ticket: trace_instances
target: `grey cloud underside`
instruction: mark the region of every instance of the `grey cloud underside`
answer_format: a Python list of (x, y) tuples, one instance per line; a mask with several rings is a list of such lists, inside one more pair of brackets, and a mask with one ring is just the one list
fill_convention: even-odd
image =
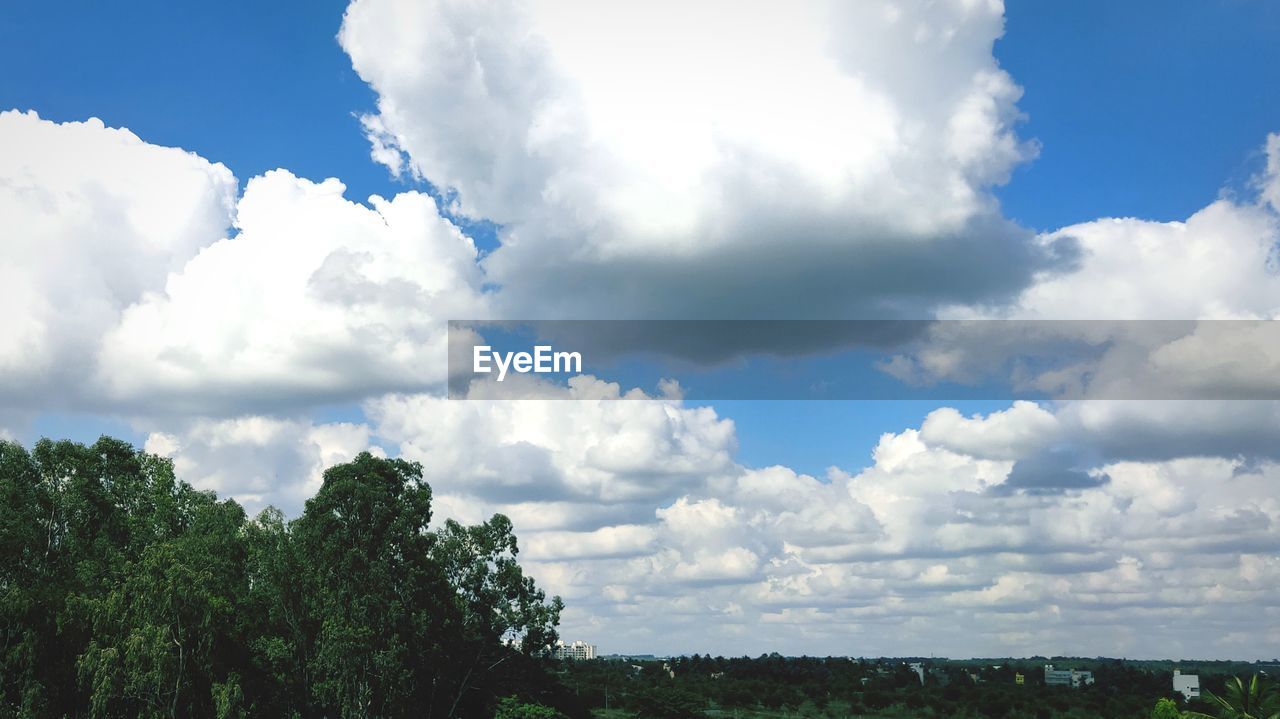
[(1107, 481), (1106, 475), (1092, 476), (1086, 471), (1080, 468), (1074, 455), (1068, 452), (1052, 450), (1018, 460), (1014, 465), (1006, 481), (1000, 486), (1007, 491), (1024, 491), (1032, 493), (1059, 493), (1071, 490), (1099, 486)]
[(962, 233), (937, 237), (877, 236), (852, 225), (807, 227), (808, 218), (798, 217), (745, 223), (751, 229), (728, 244), (671, 256), (640, 252), (604, 262), (514, 245), (497, 250), (483, 261), (490, 276), (501, 280), (500, 313), (516, 319), (916, 319), (932, 317), (938, 307), (947, 305), (1000, 304), (1013, 299), (1039, 273), (1055, 274), (1073, 268), (1077, 251), (1068, 238), (1045, 248), (1032, 242), (1033, 233), (1002, 221), (979, 222)]

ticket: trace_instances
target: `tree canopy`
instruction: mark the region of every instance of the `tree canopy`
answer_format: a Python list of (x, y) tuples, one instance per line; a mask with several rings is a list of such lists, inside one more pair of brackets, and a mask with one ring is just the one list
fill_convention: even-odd
[(92, 445), (42, 440), (29, 452), (17, 443), (0, 441), (0, 637), (0, 717), (491, 717), (504, 696), (554, 707), (561, 700), (543, 668), (563, 604), (538, 589), (517, 563), (518, 546), (509, 519), (498, 514), (476, 527), (449, 522), (432, 529), (431, 493), (418, 464), (364, 454), (325, 471), (323, 486), (292, 522), (272, 508), (251, 519), (237, 503), (178, 481), (171, 462), (105, 437)]

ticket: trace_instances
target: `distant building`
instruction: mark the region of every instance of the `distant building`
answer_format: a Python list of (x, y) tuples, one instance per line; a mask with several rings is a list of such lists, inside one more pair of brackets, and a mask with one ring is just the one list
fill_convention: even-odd
[(1045, 684), (1049, 686), (1068, 686), (1075, 688), (1094, 684), (1094, 679), (1091, 671), (1065, 670), (1055, 670), (1052, 665), (1045, 665)]
[(1198, 675), (1187, 674), (1183, 674), (1176, 668), (1173, 672), (1173, 690), (1182, 694), (1185, 700), (1189, 701), (1200, 697), (1200, 685)]
[(922, 663), (918, 662), (915, 662), (908, 665), (911, 670), (918, 675), (921, 685), (924, 685), (925, 681), (925, 671)]
[(568, 644), (559, 640), (554, 648), (554, 656), (558, 659), (567, 659), (582, 660), (595, 659), (597, 655), (596, 650), (596, 645), (591, 645), (579, 640)]

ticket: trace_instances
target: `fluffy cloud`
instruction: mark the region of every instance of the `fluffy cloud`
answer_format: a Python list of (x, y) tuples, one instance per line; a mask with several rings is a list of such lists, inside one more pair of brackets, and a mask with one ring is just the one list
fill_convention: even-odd
[[(534, 561), (544, 580), (573, 597), (566, 630), (587, 636), (607, 625), (611, 641), (630, 647), (670, 646), (673, 636), (692, 636), (679, 650), (695, 651), (712, 640), (746, 651), (937, 652), (954, 654), (1123, 653), (1149, 656), (1240, 655), (1241, 646), (1205, 646), (1205, 635), (1227, 637), (1248, 627), (1268, 601), (1263, 573), (1276, 571), (1280, 521), (1280, 465), (1210, 457), (1144, 461), (1104, 461), (1091, 470), (1107, 480), (1046, 492), (1015, 486), (1017, 464), (1045, 448), (1031, 441), (1015, 452), (997, 430), (1029, 408), (1022, 406), (970, 421), (994, 440), (975, 451), (1005, 453), (1010, 461), (985, 460), (930, 443), (916, 429), (885, 436), (876, 450), (873, 465), (857, 473), (834, 472), (823, 481), (781, 469), (743, 470), (720, 481), (709, 495), (691, 494), (656, 510), (655, 535), (644, 534), (648, 555), (583, 561)], [(1198, 631), (1166, 630), (1170, 617), (1194, 617)], [(1079, 626), (1129, 626), (1119, 633), (1080, 634)]]
[[(765, 486), (789, 495), (790, 509), (745, 490), (681, 499), (657, 512), (659, 536), (650, 557), (584, 563), (557, 565), (549, 577), (577, 598), (569, 629), (586, 634), (599, 625), (618, 629), (610, 635), (651, 648), (684, 631), (699, 637), (679, 649), (695, 651), (708, 635), (749, 651), (787, 646), (791, 651), (865, 652), (931, 650), (949, 654), (1122, 653), (1152, 656), (1241, 653), (1240, 646), (1205, 646), (1204, 636), (1229, 636), (1249, 626), (1268, 602), (1258, 571), (1275, 571), (1280, 533), (1280, 465), (1217, 458), (1106, 462), (1093, 469), (1107, 479), (1050, 493), (1020, 487), (999, 491), (1015, 479), (1016, 461), (988, 461), (927, 443), (915, 429), (882, 438), (872, 466), (853, 475), (835, 471), (825, 482), (773, 470)], [(805, 522), (823, 540), (800, 544), (796, 527), (780, 521), (798, 508), (811, 513)], [(1194, 616), (1197, 632), (1166, 631), (1170, 617)], [(1081, 635), (1079, 626), (1129, 626), (1119, 634)], [(729, 482), (750, 488), (758, 474), (747, 469)], [(1009, 419), (1003, 413), (970, 421), (998, 425)], [(1021, 461), (1040, 449), (1030, 445), (1013, 459)]]
[(443, 216), (429, 195), (407, 191), (390, 200), (374, 197), (367, 206), (345, 199), (340, 181), (310, 182), (280, 169), (250, 180), (241, 197), (231, 172), (187, 152), (147, 144), (126, 130), (107, 129), (98, 121), (56, 124), (30, 114), (0, 113), (0, 207), (9, 223), (9, 235), (0, 251), (0, 302), (13, 310), (0, 341), (0, 397), (6, 410), (55, 408), (183, 416), (289, 410), (392, 392), (445, 387), (445, 319), (487, 314), (475, 244)]
[[(920, 314), (950, 302), (953, 317), (1274, 317), (1280, 296), (1271, 269), (1280, 199), (1280, 138), (1272, 136), (1257, 203), (1222, 199), (1180, 224), (1100, 219), (1036, 237), (1002, 219), (988, 190), (1034, 151), (1014, 134), (1018, 88), (990, 57), (1003, 20), (995, 2), (774, 6), (648, 4), (624, 10), (560, 5), (359, 0), (349, 9), (340, 39), (379, 97), (378, 114), (364, 118), (376, 160), (454, 191), (455, 210), (502, 223), (502, 245), (484, 259), (423, 193), (352, 203), (337, 180), (315, 183), (279, 170), (249, 181), (241, 198), (227, 168), (92, 122), (57, 125), (17, 113), (0, 114), (0, 207), (13, 230), (0, 251), (0, 302), (19, 308), (0, 340), (0, 392), (6, 412), (61, 405), (150, 414), (147, 449), (173, 457), (182, 477), (256, 507), (273, 502), (296, 515), (323, 467), (379, 445), (425, 464), (440, 515), (475, 521), (496, 510), (513, 517), (533, 574), (571, 600), (565, 630), (618, 650), (882, 653), (1253, 654), (1229, 643), (1258, 625), (1280, 626), (1270, 594), (1280, 576), (1275, 403), (1022, 403), (984, 417), (941, 408), (915, 427), (883, 436), (866, 468), (834, 468), (822, 477), (736, 462), (733, 421), (670, 394), (647, 400), (591, 377), (559, 387), (528, 381), (524, 401), (496, 401), (482, 384), (468, 401), (443, 400), (444, 318), (514, 315), (746, 316)], [(1174, 335), (1158, 328), (1139, 353), (1024, 378), (1062, 384), (1153, 369), (1189, 379), (1189, 362), (1224, 344), (1210, 326)], [(1006, 351), (990, 345), (974, 355), (920, 355), (924, 374), (961, 373)], [(302, 408), (363, 399), (368, 423), (315, 423)], [(1229, 380), (1246, 390), (1275, 372), (1246, 362)], [(1204, 635), (1224, 636), (1227, 644), (1205, 650)], [(1079, 341), (1112, 347), (1086, 329)]]
[(484, 311), (474, 243), (440, 215), (431, 197), (414, 191), (389, 200), (373, 197), (370, 208), (343, 198), (344, 185), (332, 179), (317, 184), (278, 170), (250, 180), (237, 207), (236, 236), (212, 243), (166, 281), (162, 291), (150, 293), (125, 312), (120, 323), (103, 339), (98, 380), (113, 401), (189, 406), (196, 411), (270, 410), (330, 401), (353, 401), (380, 392), (444, 387), (446, 360), (445, 321), (452, 316), (476, 316)]
[[(1280, 566), (1280, 464), (1261, 455), (1199, 454), (1189, 427), (1214, 435), (1215, 405), (1147, 403), (1014, 404), (1004, 411), (966, 417), (948, 407), (935, 410), (916, 428), (882, 436), (867, 468), (811, 477), (784, 467), (750, 468), (735, 462), (733, 424), (706, 408), (685, 407), (679, 399), (613, 401), (620, 388), (584, 378), (570, 388), (544, 387), (542, 398), (510, 401), (390, 395), (369, 405), (370, 427), (271, 421), (260, 418), (197, 424), (177, 436), (153, 436), (148, 446), (174, 456), (199, 484), (261, 500), (298, 502), (313, 488), (318, 468), (362, 450), (375, 436), (394, 453), (423, 462), (437, 499), (437, 516), (476, 522), (496, 510), (513, 517), (528, 567), (541, 583), (570, 600), (564, 630), (617, 650), (701, 651), (712, 645), (743, 651), (864, 653), (930, 651), (956, 655), (1049, 653), (1250, 656), (1257, 651), (1229, 641), (1268, 610), (1268, 593)], [(1109, 437), (1137, 411), (1148, 413), (1142, 426), (1169, 431), (1160, 458), (1112, 455)], [(1174, 617), (1194, 618), (1195, 632), (1167, 627)], [(1081, 633), (1088, 626), (1129, 628), (1124, 631)], [(205, 466), (233, 468), (208, 477), (197, 474)], [(275, 473), (303, 478), (272, 486)], [(1204, 636), (1224, 637), (1222, 644), (1205, 645)], [(1202, 407), (1200, 421), (1180, 419)], [(575, 391), (590, 399), (566, 400)]]
[(146, 144), (128, 130), (107, 128), (99, 121), (59, 124), (40, 119), (35, 113), (0, 112), (0, 215), (5, 218), (5, 239), (0, 245), (0, 306), (6, 307), (4, 332), (0, 332), (0, 399), (6, 407), (50, 408), (65, 403), (83, 387), (103, 333), (118, 322), (123, 311), (147, 293), (162, 288), (167, 274), (181, 268), (211, 238), (221, 236), (232, 223), (237, 183), (228, 169), (181, 150)]
[(314, 495), (321, 485), (323, 469), (338, 463), (349, 461), (362, 450), (385, 456), (379, 447), (371, 444), (369, 427), (361, 424), (333, 423), (316, 425), (306, 421), (256, 416), (246, 416), (227, 420), (198, 420), (172, 427), (172, 432), (150, 432), (144, 446), (147, 451), (173, 459), (176, 475), (201, 489), (216, 491), (220, 496), (234, 498), (253, 513), (271, 504), (297, 517), (305, 500)]
[(1004, 29), (1000, 2), (953, 2), (886, 5), (730, 3), (688, 4), (661, 2), (622, 8), (548, 0), (526, 4), (357, 0), (347, 10), (340, 38), (357, 71), (378, 93), (378, 114), (364, 118), (377, 158), (455, 191), (459, 210), (504, 224), (503, 245), (483, 261), (490, 278), (503, 286), (503, 307), (550, 316), (806, 316), (878, 310), (921, 313), (943, 301), (977, 302), (1005, 297), (1070, 254), (1071, 240), (1043, 245), (1001, 218), (989, 189), (1035, 151), (1013, 133), (1020, 90), (992, 59), (991, 46)]
[[(428, 395), (392, 396), (367, 403), (366, 410), (384, 440), (397, 446), (401, 455), (421, 462), (430, 469), (433, 486), (460, 502), (501, 509), (529, 526), (569, 527), (588, 531), (610, 524), (650, 519), (654, 509), (717, 476), (737, 470), (731, 456), (736, 448), (733, 424), (708, 408), (686, 408), (678, 401), (618, 400), (619, 386), (580, 376), (565, 389), (543, 384), (543, 399), (505, 400), (450, 400)], [(473, 396), (484, 397), (483, 390), (475, 390)]]
[[(1038, 242), (1049, 248), (1070, 238), (1080, 250), (1074, 271), (1039, 276), (1010, 304), (955, 306), (940, 311), (943, 318), (1032, 320), (1024, 324), (944, 323), (936, 327), (918, 351), (898, 357), (886, 367), (893, 375), (912, 382), (965, 381), (1011, 376), (1022, 390), (1054, 396), (1112, 398), (1276, 398), (1280, 392), (1280, 331), (1273, 320), (1280, 318), (1280, 280), (1276, 249), (1280, 239), (1280, 135), (1272, 134), (1266, 142), (1267, 165), (1257, 179), (1257, 196), (1245, 199), (1220, 198), (1181, 222), (1159, 222), (1130, 218), (1103, 218), (1040, 235)], [(1013, 363), (1013, 357), (1034, 360)]]
[[(1005, 315), (1021, 318), (1175, 320), (1206, 319), (1274, 318), (1280, 310), (1280, 279), (1276, 274), (1275, 246), (1280, 237), (1280, 209), (1261, 198), (1254, 203), (1219, 199), (1181, 222), (1159, 222), (1129, 218), (1105, 218), (1075, 225), (1040, 236), (1041, 243), (1052, 244), (1069, 236), (1080, 244), (1079, 270), (1046, 278), (1026, 289)], [(1267, 188), (1280, 186), (1280, 161), (1273, 159), (1265, 180)], [(1271, 135), (1267, 143), (1274, 148), (1280, 135)]]
[(931, 412), (922, 424), (920, 432), (923, 439), (931, 445), (989, 459), (1014, 459), (1027, 455), (1049, 443), (1059, 432), (1059, 423), (1054, 414), (1034, 402), (1014, 402), (1011, 409), (984, 417), (965, 417), (955, 409), (946, 407)]

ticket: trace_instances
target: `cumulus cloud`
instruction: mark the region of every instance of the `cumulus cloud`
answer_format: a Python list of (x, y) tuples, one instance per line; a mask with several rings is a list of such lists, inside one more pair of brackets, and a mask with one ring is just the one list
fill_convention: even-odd
[(988, 189), (1035, 152), (1014, 134), (1020, 90), (992, 58), (991, 46), (1004, 29), (999, 2), (954, 2), (887, 5), (728, 3), (650, 3), (623, 8), (548, 0), (526, 4), (357, 0), (348, 8), (340, 37), (358, 72), (378, 93), (378, 113), (364, 119), (377, 156), (398, 172), (402, 164), (455, 193), (459, 211), (503, 224), (503, 244), (483, 261), (490, 278), (503, 286), (503, 308), (548, 316), (805, 316), (882, 311), (926, 313), (937, 303), (991, 301), (1019, 291), (1034, 271), (1047, 271), (1071, 256), (1072, 240), (1043, 244), (1002, 218)]
[[(880, 440), (867, 467), (833, 468), (822, 477), (738, 462), (733, 422), (710, 408), (687, 405), (670, 386), (657, 398), (589, 376), (559, 386), (518, 378), (522, 401), (500, 400), (481, 382), (466, 401), (444, 400), (444, 319), (515, 316), (750, 317), (900, 315), (1026, 318), (1274, 318), (1280, 297), (1272, 271), (1280, 193), (1280, 138), (1271, 136), (1257, 202), (1221, 199), (1181, 223), (1102, 219), (1035, 236), (1003, 219), (989, 191), (1035, 151), (1015, 134), (1019, 89), (990, 56), (1003, 24), (999, 2), (776, 6), (646, 4), (625, 9), (532, 4), (356, 0), (347, 13), (340, 41), (378, 94), (378, 112), (363, 119), (376, 161), (444, 187), (451, 210), (501, 223), (501, 246), (485, 258), (424, 193), (352, 203), (338, 180), (312, 182), (280, 170), (249, 180), (241, 197), (227, 168), (96, 123), (49, 124), (32, 114), (0, 113), (0, 204), (12, 231), (0, 251), (0, 301), (19, 309), (0, 339), (0, 391), (6, 411), (62, 405), (146, 414), (147, 449), (173, 458), (182, 478), (258, 507), (271, 502), (296, 515), (326, 466), (378, 446), (424, 464), (441, 515), (474, 522), (497, 510), (513, 517), (532, 573), (570, 601), (565, 630), (619, 650), (983, 654), (1250, 654), (1231, 641), (1258, 625), (1280, 626), (1271, 594), (1280, 576), (1280, 481), (1275, 403), (1021, 403), (982, 417), (944, 408)], [(1157, 328), (1136, 347), (1085, 332), (1066, 338), (1106, 352), (1020, 379), (1066, 386), (1153, 369), (1201, 383), (1188, 363), (1222, 349), (1223, 339), (1197, 326)], [(911, 369), (923, 377), (968, 376), (1007, 348), (970, 346), (971, 355), (921, 352)], [(303, 408), (361, 399), (368, 422), (318, 423)], [(1246, 392), (1275, 371), (1248, 361), (1212, 373)], [(1205, 634), (1226, 638), (1206, 653)]]
[(245, 416), (226, 420), (196, 420), (177, 426), (170, 425), (170, 432), (150, 432), (143, 447), (146, 451), (173, 459), (177, 476), (200, 489), (216, 491), (220, 496), (234, 498), (252, 513), (271, 505), (284, 510), (292, 516), (300, 514), (303, 503), (320, 488), (324, 469), (337, 463), (349, 461), (363, 450), (385, 457), (381, 449), (371, 443), (370, 428), (362, 424), (342, 423), (314, 424), (308, 421), (258, 416)]
[[(498, 510), (513, 517), (528, 568), (540, 582), (569, 599), (565, 631), (619, 650), (702, 651), (711, 643), (741, 651), (865, 653), (931, 651), (960, 655), (1053, 653), (1240, 656), (1240, 646), (1205, 646), (1204, 635), (1230, 636), (1256, 621), (1280, 561), (1280, 464), (1266, 456), (1201, 454), (1186, 441), (1195, 422), (1177, 419), (1205, 406), (1199, 427), (1211, 436), (1214, 405), (1179, 406), (1165, 410), (1166, 446), (1161, 457), (1112, 454), (1109, 439), (1136, 406), (1153, 415), (1143, 426), (1158, 427), (1156, 403), (1014, 404), (1002, 411), (966, 417), (942, 407), (913, 428), (882, 436), (867, 468), (811, 477), (781, 466), (752, 468), (736, 462), (733, 424), (706, 407), (686, 407), (678, 398), (611, 402), (621, 388), (585, 378), (574, 388), (543, 386), (541, 398), (513, 401), (394, 395), (369, 403), (370, 426), (275, 423), (256, 418), (191, 427), (189, 436), (154, 436), (149, 444), (173, 456), (225, 467), (233, 458), (212, 453), (294, 442), (298, 449), (254, 466), (294, 467), (304, 481), (280, 486), (285, 496), (303, 497), (321, 464), (355, 453), (376, 437), (396, 454), (421, 461), (436, 494), (437, 516), (475, 522)], [(265, 485), (266, 471), (242, 471), (197, 478), (198, 482), (251, 495)], [(1194, 616), (1198, 631), (1167, 630), (1173, 616)], [(1081, 634), (1080, 626), (1124, 626), (1126, 631)], [(566, 402), (573, 391), (590, 398)]]
[[(728, 637), (754, 650), (778, 645), (813, 651), (817, 640), (831, 651), (892, 651), (933, 642), (934, 651), (957, 654), (1124, 653), (1157, 656), (1203, 653), (1206, 626), (1224, 634), (1249, 625), (1266, 591), (1241, 571), (1241, 566), (1273, 566), (1278, 537), (1277, 468), (1273, 463), (1246, 469), (1236, 460), (1210, 458), (1108, 463), (1099, 468), (1110, 481), (1071, 485), (1051, 494), (1020, 487), (999, 494), (987, 491), (1017, 481), (1016, 463), (981, 460), (926, 444), (915, 430), (884, 437), (872, 466), (856, 474), (831, 476), (823, 489), (830, 494), (796, 501), (832, 519), (821, 546), (797, 546), (794, 528), (770, 523), (785, 513), (742, 495), (681, 500), (658, 513), (662, 529), (658, 549), (648, 561), (598, 562), (583, 574), (610, 588), (603, 592), (586, 580), (569, 586), (588, 604), (640, 641), (699, 624), (699, 634)], [(1197, 633), (1158, 632), (1165, 645), (1144, 644), (1141, 628), (1158, 626), (1179, 613), (1193, 613), (1201, 627)], [(1129, 625), (1135, 632), (1089, 640), (1077, 635), (1078, 626)], [(678, 610), (694, 579), (701, 611), (695, 619)], [(873, 518), (831, 506), (830, 493)], [(725, 558), (718, 574), (698, 568), (716, 566), (711, 557)], [(641, 611), (644, 617), (628, 623), (629, 613)], [(858, 540), (840, 548), (841, 537)]]
[(161, 289), (139, 299), (104, 338), (97, 380), (114, 402), (190, 406), (196, 411), (261, 410), (336, 401), (355, 401), (370, 394), (444, 387), (446, 368), (446, 320), (452, 316), (474, 316), (484, 312), (474, 243), (441, 215), (429, 195), (405, 192), (388, 201), (374, 196), (370, 208), (343, 198), (344, 186), (334, 178), (318, 184), (279, 170), (251, 179), (237, 206), (236, 236), (215, 241), (170, 277)]
[(931, 412), (923, 422), (920, 432), (923, 439), (932, 445), (987, 459), (1013, 459), (1024, 457), (1049, 444), (1060, 432), (1058, 419), (1054, 414), (1034, 402), (1020, 401), (1014, 403), (1010, 409), (985, 416), (966, 417), (953, 408), (944, 407)]
[(98, 121), (57, 124), (28, 113), (0, 113), (0, 203), (10, 232), (0, 252), (0, 302), (11, 309), (0, 346), (0, 398), (8, 410), (54, 408), (181, 416), (291, 410), (397, 391), (444, 388), (447, 318), (485, 316), (487, 310), (475, 244), (441, 214), (432, 197), (407, 191), (389, 200), (373, 197), (367, 206), (345, 199), (340, 181), (311, 182), (280, 169), (249, 180), (242, 196), (229, 170), (181, 150), (147, 144), (126, 130), (107, 129)]
[(442, 493), (465, 495), (483, 503), (509, 505), (513, 516), (525, 514), (521, 506), (564, 503), (563, 515), (578, 529), (596, 529), (606, 520), (645, 518), (657, 507), (716, 476), (734, 470), (732, 454), (736, 448), (733, 424), (708, 408), (685, 408), (678, 400), (618, 402), (619, 386), (580, 376), (566, 388), (540, 383), (543, 399), (486, 400), (483, 389), (475, 389), (471, 400), (451, 400), (432, 395), (392, 396), (369, 402), (365, 407), (381, 438), (398, 446), (400, 454), (429, 466)]
[(164, 284), (167, 274), (181, 268), (210, 238), (221, 236), (232, 223), (237, 184), (229, 169), (181, 150), (147, 144), (127, 130), (106, 128), (99, 120), (59, 124), (40, 119), (35, 113), (0, 112), (0, 213), (5, 219), (5, 239), (0, 245), (0, 306), (5, 307), (5, 330), (0, 333), (0, 399), (6, 407), (49, 408), (69, 403), (67, 388), (83, 388), (102, 335), (118, 322), (125, 309)]
[[(1131, 218), (1106, 218), (1074, 225), (1040, 236), (1040, 243), (1052, 244), (1068, 236), (1080, 244), (1079, 270), (1046, 278), (1027, 288), (1001, 315), (1020, 318), (1175, 320), (1202, 319), (1271, 319), (1280, 311), (1280, 279), (1276, 273), (1275, 245), (1280, 238), (1280, 218), (1275, 207), (1261, 200), (1252, 203), (1220, 198), (1183, 221), (1161, 222)], [(1280, 184), (1280, 167), (1274, 160), (1268, 170), (1267, 187)], [(1268, 139), (1269, 146), (1277, 144), (1277, 134)]]
[(918, 350), (898, 357), (885, 368), (892, 374), (909, 382), (970, 381), (1009, 375), (1022, 389), (1055, 396), (1114, 398), (1274, 398), (1280, 386), (1276, 379), (1280, 361), (1280, 281), (1276, 249), (1280, 239), (1280, 206), (1275, 203), (1280, 180), (1280, 134), (1266, 138), (1267, 165), (1257, 180), (1258, 195), (1244, 199), (1219, 198), (1184, 221), (1160, 222), (1131, 218), (1102, 218), (1043, 234), (1036, 240), (1047, 248), (1070, 238), (1080, 250), (1073, 271), (1040, 275), (1010, 303), (956, 306), (940, 310), (940, 318), (1044, 320), (1014, 330), (995, 322), (985, 332), (979, 323), (938, 323)]

